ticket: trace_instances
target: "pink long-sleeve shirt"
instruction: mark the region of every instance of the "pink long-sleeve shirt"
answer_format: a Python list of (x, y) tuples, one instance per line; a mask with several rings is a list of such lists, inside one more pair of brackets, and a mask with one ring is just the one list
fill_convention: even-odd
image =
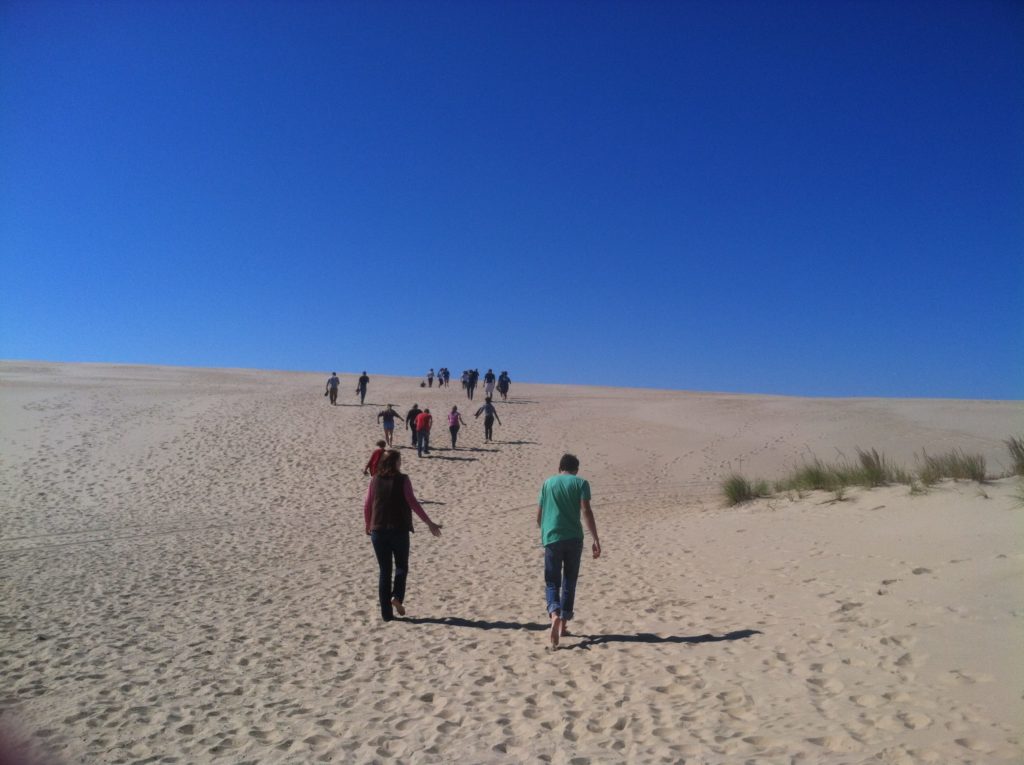
[[(412, 488), (410, 479), (407, 475), (404, 484), (404, 496), (409, 506), (424, 523), (431, 523), (431, 521), (415, 497)], [(365, 526), (368, 530), (371, 522), (373, 502), (375, 494), (376, 481), (371, 481), (369, 485), (364, 503), (364, 516)]]

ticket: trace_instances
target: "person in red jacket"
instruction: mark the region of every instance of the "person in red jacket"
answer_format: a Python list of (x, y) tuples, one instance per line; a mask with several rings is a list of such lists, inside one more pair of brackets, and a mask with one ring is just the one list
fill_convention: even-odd
[(385, 452), (386, 442), (382, 440), (376, 442), (377, 449), (373, 451), (363, 471), (363, 475), (375, 476), (377, 473), (378, 465)]
[(429, 443), (430, 431), (432, 424), (432, 418), (429, 408), (425, 408), (423, 412), (416, 417), (417, 450), (418, 456), (422, 457), (424, 453), (429, 454)]

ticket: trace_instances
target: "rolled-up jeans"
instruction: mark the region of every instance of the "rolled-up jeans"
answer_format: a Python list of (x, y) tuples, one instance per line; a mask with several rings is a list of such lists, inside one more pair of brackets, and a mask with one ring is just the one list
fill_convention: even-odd
[(584, 541), (582, 538), (555, 541), (545, 546), (545, 573), (547, 614), (557, 613), (566, 621), (573, 619), (576, 586), (579, 573)]
[[(379, 599), (382, 618), (386, 621), (393, 619), (392, 597), (400, 602), (404, 601), (408, 568), (410, 544), (409, 531), (389, 530), (373, 530), (370, 536), (379, 567)], [(392, 583), (392, 572), (395, 576)]]

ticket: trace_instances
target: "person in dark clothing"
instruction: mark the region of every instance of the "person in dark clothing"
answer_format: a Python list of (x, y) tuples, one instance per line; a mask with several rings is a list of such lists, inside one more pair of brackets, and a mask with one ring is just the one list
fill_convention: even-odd
[(364, 404), (369, 378), (364, 370), (358, 381), (356, 391), (360, 398), (360, 404)]
[(411, 430), (411, 444), (414, 449), (417, 445), (417, 436), (416, 419), (421, 412), (418, 406), (415, 402), (412, 407), (406, 414), (405, 422), (407, 429)]
[(475, 414), (475, 418), (479, 418), (482, 412), (485, 416), (484, 422), (485, 432), (485, 442), (491, 442), (493, 434), (493, 424), (496, 418), (500, 426), (501, 422), (499, 417), (498, 419), (496, 409), (491, 402), (491, 397), (486, 397), (484, 405), (479, 408)]
[(441, 526), (432, 521), (415, 497), (409, 477), (401, 472), (401, 453), (391, 449), (381, 459), (377, 474), (370, 483), (364, 503), (365, 532), (370, 538), (379, 567), (378, 593), (382, 619), (391, 622), (396, 612), (400, 617), (405, 615), (404, 605), (410, 545), (410, 535), (413, 531), (412, 512), (416, 514), (427, 526), (433, 536), (441, 536)]
[(501, 396), (503, 401), (507, 401), (507, 397), (510, 387), (511, 381), (507, 371), (503, 371), (499, 376), (497, 382), (497, 387), (498, 391)]

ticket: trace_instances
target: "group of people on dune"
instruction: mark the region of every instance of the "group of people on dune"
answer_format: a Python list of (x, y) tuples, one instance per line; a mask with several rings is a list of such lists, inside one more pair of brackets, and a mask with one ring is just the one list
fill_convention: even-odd
[[(416, 403), (402, 417), (390, 403), (377, 414), (378, 423), (382, 423), (385, 439), (380, 441), (363, 470), (371, 479), (363, 504), (365, 532), (370, 538), (379, 569), (378, 596), (382, 618), (386, 623), (405, 615), (405, 600), (409, 566), (410, 536), (413, 531), (413, 513), (423, 522), (433, 536), (440, 538), (442, 526), (431, 519), (415, 496), (410, 477), (401, 471), (401, 452), (393, 447), (395, 420), (404, 422), (419, 456), (429, 453), (429, 438), (433, 420), (429, 408), (420, 409)], [(568, 624), (574, 617), (576, 588), (584, 545), (584, 525), (591, 536), (591, 553), (596, 560), (602, 553), (592, 504), (589, 481), (578, 476), (579, 458), (566, 452), (560, 459), (557, 473), (544, 480), (539, 491), (536, 519), (544, 549), (545, 602), (550, 625), (548, 638), (552, 647), (557, 647), (561, 638), (569, 634)], [(496, 386), (506, 399), (510, 381), (505, 371), (500, 374), (506, 381), (502, 391), (500, 379), (489, 369), (485, 379), (486, 402), (475, 412), (475, 418), (484, 415), (485, 441), (492, 441), (494, 420), (501, 424), (490, 395)], [(452, 448), (456, 450), (459, 429), (466, 424), (454, 405), (448, 417)], [(338, 378), (333, 372), (325, 392), (336, 405)], [(475, 382), (470, 372), (463, 373), (463, 384), (470, 400)], [(357, 387), (362, 404), (369, 379), (364, 370)], [(447, 369), (441, 368), (438, 387), (447, 386)], [(427, 377), (432, 388), (433, 373), (432, 369)]]

